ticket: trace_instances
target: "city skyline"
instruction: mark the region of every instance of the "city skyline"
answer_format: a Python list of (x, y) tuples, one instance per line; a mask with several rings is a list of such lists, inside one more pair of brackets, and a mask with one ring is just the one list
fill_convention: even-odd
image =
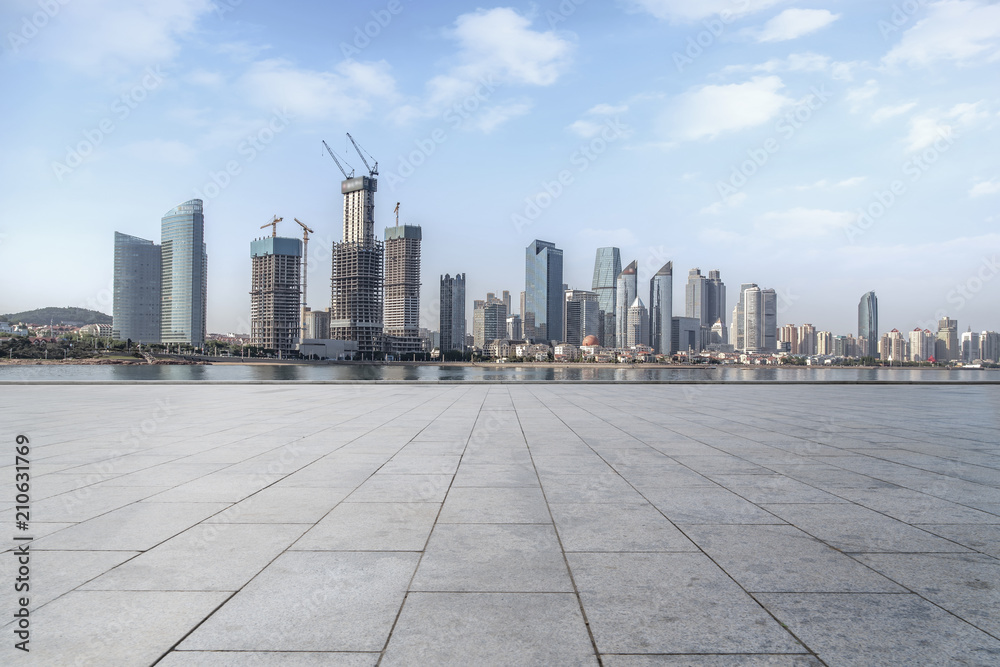
[[(429, 7), (271, 7), (249, 3), (191, 1), (155, 11), (153, 3), (63, 4), (27, 37), (38, 4), (17, 0), (0, 9), (6, 52), (0, 77), (25, 95), (5, 105), (9, 220), (39, 220), (51, 237), (43, 264), (30, 251), (33, 225), (0, 224), (0, 258), (11, 273), (35, 278), (4, 293), (3, 310), (11, 312), (49, 305), (82, 305), (111, 313), (113, 231), (156, 239), (157, 213), (192, 198), (205, 198), (205, 242), (214, 249), (208, 280), (208, 331), (235, 331), (250, 311), (244, 245), (273, 213), (296, 215), (317, 229), (309, 263), (313, 286), (330, 276), (329, 246), (340, 237), (339, 174), (319, 142), (326, 137), (340, 155), (351, 154), (338, 138), (349, 129), (383, 165), (374, 223), (380, 234), (394, 201), (405, 202), (408, 223), (424, 227), (421, 326), (435, 328), (438, 274), (467, 271), (472, 295), (501, 285), (519, 293), (519, 253), (534, 237), (550, 240), (565, 252), (564, 283), (581, 290), (590, 284), (594, 248), (614, 245), (639, 264), (640, 283), (669, 260), (679, 273), (696, 266), (720, 268), (731, 286), (753, 281), (776, 289), (781, 322), (812, 322), (820, 330), (852, 332), (858, 295), (874, 288), (882, 300), (881, 322), (905, 332), (949, 316), (977, 330), (997, 329), (995, 208), (1000, 184), (995, 165), (998, 100), (988, 82), (995, 79), (1000, 32), (997, 6), (971, 0), (920, 3), (898, 15), (877, 3), (735, 3), (739, 11), (719, 13), (725, 3), (694, 5), (664, 0), (469, 7), (448, 2)], [(76, 277), (72, 284), (50, 278), (45, 266), (60, 266)], [(624, 198), (606, 187), (627, 175), (631, 186)], [(327, 307), (317, 288), (307, 306)], [(682, 303), (683, 287), (677, 279), (672, 301)]]

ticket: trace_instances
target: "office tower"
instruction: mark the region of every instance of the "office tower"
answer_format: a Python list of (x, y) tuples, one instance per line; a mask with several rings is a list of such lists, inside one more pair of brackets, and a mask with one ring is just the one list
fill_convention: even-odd
[(601, 345), (608, 347), (614, 347), (615, 343), (613, 339), (615, 327), (613, 322), (616, 312), (616, 302), (617, 278), (622, 270), (620, 252), (617, 247), (597, 248), (592, 283), (592, 290), (598, 294), (599, 309), (605, 312), (604, 319), (605, 337), (601, 339)]
[(745, 324), (745, 293), (748, 288), (757, 288), (757, 285), (752, 283), (743, 283), (740, 288), (740, 295), (737, 304), (734, 308), (731, 330), (731, 335), (734, 342), (734, 349), (739, 350), (746, 350), (745, 332), (743, 328)]
[(406, 355), (419, 353), (423, 350), (419, 332), (420, 306), (420, 271), (422, 231), (420, 226), (406, 225), (385, 228), (384, 303), (384, 330), (388, 351), (395, 355)]
[(673, 317), (671, 321), (671, 328), (672, 332), (671, 336), (673, 348), (670, 351), (671, 354), (678, 352), (686, 353), (691, 352), (696, 353), (701, 351), (701, 327), (700, 322), (697, 318), (677, 317)]
[(334, 242), (332, 252), (331, 339), (356, 341), (361, 358), (372, 358), (383, 351), (383, 268), (384, 244), (374, 236), (374, 194), (377, 189), (377, 179), (363, 176), (342, 181), (341, 186), (344, 197), (343, 222), (343, 242)]
[(761, 293), (763, 312), (763, 331), (764, 351), (772, 353), (777, 351), (777, 300), (776, 291), (772, 288), (763, 289)]
[(834, 338), (832, 332), (826, 331), (816, 332), (816, 354), (821, 355), (834, 355), (833, 338)]
[(526, 309), (526, 292), (522, 291), (520, 294), (520, 307), (519, 314), (521, 318), (522, 337), (526, 340), (530, 340), (534, 338), (534, 317), (533, 313), (529, 319)]
[(561, 336), (563, 328), (563, 252), (550, 242), (535, 240), (526, 249), (525, 278), (525, 311), (523, 315), (526, 327), (530, 318), (534, 329), (533, 341), (538, 342), (550, 342), (556, 340)]
[(685, 316), (691, 318), (697, 318), (702, 325), (710, 325), (708, 311), (708, 301), (706, 291), (706, 277), (702, 275), (699, 268), (694, 268), (689, 271), (687, 283), (685, 287)]
[(980, 358), (985, 362), (991, 362), (995, 363), (1000, 361), (1000, 332), (983, 331), (980, 335)]
[(939, 321), (935, 347), (935, 356), (937, 361), (941, 362), (958, 361), (960, 353), (957, 328), (957, 320), (944, 317)]
[(741, 295), (741, 302), (743, 313), (743, 321), (741, 325), (743, 344), (742, 349), (747, 352), (760, 352), (764, 351), (763, 306), (760, 288), (755, 285), (744, 290)]
[(513, 313), (512, 308), (512, 302), (510, 292), (507, 290), (502, 290), (502, 300), (504, 304), (506, 311), (509, 317)]
[(722, 323), (721, 343), (725, 344), (729, 342), (725, 325), (727, 312), (726, 307), (726, 287), (721, 279), (719, 270), (710, 270), (705, 285), (705, 295), (707, 319), (703, 324), (711, 327), (718, 323)]
[(251, 267), (251, 345), (276, 352), (281, 356), (286, 356), (293, 351), (301, 335), (300, 317), (302, 241), (298, 239), (272, 236), (252, 241), (250, 245)]
[(980, 353), (980, 334), (977, 332), (972, 332), (971, 328), (966, 332), (962, 332), (960, 343), (962, 363), (971, 363), (981, 360)]
[(112, 337), (117, 340), (126, 340), (146, 344), (159, 342), (161, 333), (161, 247), (148, 240), (115, 232), (113, 299), (113, 326)]
[(161, 323), (160, 342), (170, 344), (179, 343), (200, 347), (204, 345), (206, 332), (207, 280), (207, 250), (204, 241), (204, 226), (203, 203), (201, 199), (192, 199), (167, 212), (161, 220)]
[(484, 310), (484, 337), (485, 343), (506, 338), (506, 329), (507, 313), (506, 306), (501, 299), (495, 299), (486, 303)]
[(672, 349), (672, 262), (666, 262), (650, 280), (649, 307), (649, 324), (650, 344), (655, 354), (670, 354)]
[(458, 274), (453, 278), (447, 274), (440, 277), (439, 340), (439, 348), (442, 354), (449, 351), (464, 351), (466, 335), (465, 326), (465, 299), (466, 277), (464, 273)]
[(626, 333), (626, 344), (628, 348), (633, 348), (639, 345), (648, 345), (648, 313), (646, 308), (637, 295), (629, 308), (628, 317), (628, 330)]
[(485, 300), (474, 300), (473, 305), (473, 321), (472, 326), (473, 346), (482, 349), (485, 345)]
[(562, 341), (579, 346), (583, 339), (590, 335), (599, 336), (601, 313), (599, 302), (599, 297), (596, 292), (583, 290), (566, 290), (565, 295), (564, 331)]
[(507, 324), (507, 338), (511, 340), (522, 340), (522, 325), (520, 316), (516, 314), (507, 316), (506, 326)]
[(817, 347), (817, 333), (815, 327), (810, 324), (803, 324), (798, 330), (798, 354), (805, 356), (809, 356), (818, 354)]
[(628, 317), (629, 309), (637, 295), (637, 261), (633, 260), (617, 277), (616, 281), (615, 302), (615, 331), (616, 347), (624, 348), (627, 342), (628, 328)]
[(874, 291), (870, 291), (861, 297), (858, 310), (858, 338), (863, 349), (861, 353), (864, 356), (878, 356), (877, 348), (879, 339), (878, 328), (878, 308), (877, 299)]
[(328, 309), (320, 310), (312, 310), (307, 308), (305, 312), (306, 318), (306, 333), (305, 337), (308, 339), (328, 339), (330, 326), (330, 314)]

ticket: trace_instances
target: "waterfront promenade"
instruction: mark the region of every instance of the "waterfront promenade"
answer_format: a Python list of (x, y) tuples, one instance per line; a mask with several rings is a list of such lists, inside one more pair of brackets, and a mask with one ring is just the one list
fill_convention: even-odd
[[(15, 650), (17, 556), (2, 555), (3, 665), (490, 665), (723, 666), (1000, 664), (1000, 385), (610, 385), (564, 384), (112, 385), (0, 385), (0, 430), (8, 455), (0, 472), (3, 549), (14, 550), (13, 536), (30, 536), (30, 653)], [(19, 433), (30, 439), (30, 523), (24, 532), (15, 529), (14, 442)]]

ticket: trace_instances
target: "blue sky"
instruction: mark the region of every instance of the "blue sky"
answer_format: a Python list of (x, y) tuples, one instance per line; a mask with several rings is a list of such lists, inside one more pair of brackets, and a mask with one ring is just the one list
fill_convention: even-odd
[(624, 263), (638, 259), (642, 284), (668, 259), (675, 263), (675, 314), (683, 314), (683, 286), (688, 268), (721, 269), (732, 306), (742, 281), (775, 288), (780, 296), (779, 324), (811, 322), (820, 330), (855, 332), (858, 300), (869, 289), (878, 292), (882, 329), (925, 327), (944, 313), (977, 330), (1000, 328), (998, 77), (1000, 66), (1000, 3), (977, 0), (795, 2), (779, 0), (572, 0), (478, 5), (457, 2), (269, 3), (253, 0), (7, 0), (0, 11), (3, 142), (0, 312), (52, 305), (91, 306), (109, 313), (114, 230), (158, 240), (161, 215), (196, 195), (205, 199), (209, 271), (209, 331), (248, 329), (249, 243), (274, 213), (286, 218), (278, 233), (297, 237), (296, 216), (315, 229), (310, 248), (309, 305), (323, 309), (329, 302), (329, 246), (341, 233), (340, 173), (320, 144), (323, 138), (360, 172), (364, 166), (345, 143), (348, 130), (380, 163), (377, 230), (392, 224), (394, 203), (401, 202), (401, 222), (423, 225), (423, 319), (436, 329), (438, 275), (466, 272), (469, 304), (489, 291), (522, 291), (524, 248), (536, 237), (564, 249), (567, 284), (589, 290), (595, 248), (617, 244)]

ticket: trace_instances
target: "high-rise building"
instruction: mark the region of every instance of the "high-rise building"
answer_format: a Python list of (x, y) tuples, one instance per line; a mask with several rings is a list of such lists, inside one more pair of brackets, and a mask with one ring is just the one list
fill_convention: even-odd
[(535, 240), (526, 249), (525, 278), (525, 311), (523, 315), (526, 327), (530, 317), (534, 332), (533, 339), (537, 342), (557, 342), (563, 331), (563, 251), (550, 242)]
[(507, 316), (507, 338), (511, 340), (522, 340), (522, 325), (520, 315), (515, 314)]
[(934, 356), (934, 337), (929, 330), (917, 328), (909, 333), (909, 351), (908, 360), (916, 362), (925, 362)]
[(983, 331), (980, 335), (980, 358), (985, 362), (990, 362), (995, 363), (1000, 361), (1000, 332)]
[(897, 329), (893, 329), (889, 332), (881, 336), (878, 348), (878, 353), (881, 360), (891, 362), (901, 362), (906, 360), (908, 355), (907, 350), (907, 341)]
[(442, 354), (451, 351), (464, 351), (466, 335), (465, 324), (465, 301), (466, 277), (464, 273), (452, 277), (446, 274), (440, 278), (439, 339), (440, 350)]
[(961, 359), (963, 363), (970, 364), (977, 361), (981, 361), (980, 336), (979, 332), (974, 332), (970, 329), (966, 332), (962, 332), (960, 341), (961, 353)]
[(604, 337), (600, 339), (600, 344), (607, 347), (615, 347), (614, 334), (615, 330), (614, 321), (616, 310), (616, 304), (617, 278), (622, 270), (620, 251), (617, 247), (597, 248), (592, 283), (592, 290), (598, 294), (599, 309), (604, 312)]
[(820, 332), (816, 332), (816, 354), (821, 355), (833, 355), (834, 353), (833, 332), (825, 331)]
[(787, 343), (788, 347), (788, 353), (792, 355), (799, 355), (799, 337), (798, 328), (793, 324), (786, 324), (781, 327), (778, 332), (778, 340), (782, 343)]
[(648, 345), (648, 313), (646, 308), (637, 295), (629, 308), (628, 319), (628, 330), (626, 333), (626, 347), (633, 348), (639, 345)]
[(267, 350), (273, 350), (283, 357), (295, 350), (301, 336), (300, 318), (302, 241), (298, 239), (272, 236), (252, 241), (250, 245), (251, 265), (251, 344)]
[(959, 346), (957, 326), (958, 326), (957, 320), (944, 317), (939, 321), (935, 347), (935, 356), (937, 361), (949, 362), (959, 360), (960, 350)]
[[(776, 352), (777, 348), (777, 305), (776, 292), (769, 288), (763, 290), (752, 284), (741, 291), (741, 296), (737, 311), (742, 310), (742, 322), (736, 323), (739, 327), (738, 338), (742, 343), (742, 347), (737, 348), (747, 352), (758, 353)], [(799, 354), (804, 353), (800, 341)]]
[(874, 291), (870, 291), (861, 297), (858, 310), (858, 334), (859, 344), (864, 348), (861, 352), (862, 356), (877, 356), (879, 338), (878, 329), (878, 308), (877, 299)]
[(422, 232), (420, 226), (399, 225), (385, 229), (384, 306), (384, 330), (388, 351), (395, 355), (416, 354), (422, 352), (422, 340), (419, 333), (420, 305), (420, 269)]
[(649, 307), (649, 321), (650, 344), (655, 354), (670, 354), (673, 348), (672, 339), (672, 262), (667, 261), (650, 280)]
[(752, 283), (745, 283), (740, 285), (740, 295), (737, 303), (734, 307), (732, 323), (730, 336), (732, 336), (735, 350), (746, 350), (746, 345), (744, 328), (745, 320), (745, 293), (748, 288), (757, 288), (757, 285)]
[(718, 323), (722, 323), (722, 338), (721, 343), (725, 344), (729, 342), (725, 325), (727, 314), (726, 306), (727, 302), (725, 285), (721, 278), (719, 270), (710, 270), (705, 285), (705, 295), (707, 318), (702, 324), (710, 327)]
[(510, 292), (507, 290), (502, 290), (502, 300), (504, 304), (506, 311), (509, 317), (513, 313), (512, 306), (512, 301)]
[(628, 317), (629, 309), (637, 295), (637, 261), (633, 260), (616, 278), (615, 315), (615, 338), (617, 347), (622, 348), (626, 346), (629, 327)]
[(305, 312), (305, 317), (306, 331), (305, 338), (310, 339), (328, 339), (330, 328), (330, 314), (328, 309), (318, 310), (312, 310), (306, 307)]
[(344, 199), (343, 222), (343, 242), (334, 242), (332, 252), (331, 339), (356, 341), (361, 358), (372, 358), (383, 351), (383, 268), (384, 244), (374, 237), (374, 194), (377, 189), (377, 179), (366, 176), (345, 179), (341, 184)]
[(798, 354), (805, 356), (809, 356), (819, 354), (817, 342), (817, 333), (815, 327), (811, 324), (804, 324), (798, 328)]
[(200, 347), (204, 345), (206, 332), (207, 292), (207, 250), (204, 240), (204, 225), (203, 202), (199, 199), (192, 199), (170, 210), (161, 219), (161, 325), (160, 342), (170, 344), (179, 343)]
[(506, 338), (507, 328), (507, 320), (506, 307), (503, 300), (497, 298), (494, 293), (488, 293), (486, 300), (475, 300), (473, 311), (473, 334), (474, 346), (482, 350), (492, 341)]
[(597, 292), (582, 290), (566, 290), (565, 295), (564, 331), (562, 341), (579, 346), (584, 338), (591, 335), (598, 336), (600, 329), (600, 313), (599, 298)]
[(706, 321), (709, 319), (708, 308), (708, 300), (706, 292), (706, 277), (702, 275), (699, 268), (694, 268), (689, 271), (687, 283), (685, 287), (685, 317), (698, 319), (701, 325), (712, 324)]
[(148, 240), (115, 232), (113, 299), (113, 326), (112, 337), (117, 340), (131, 340), (135, 343), (149, 344), (159, 342), (161, 333), (161, 247)]
[(699, 320), (695, 318), (679, 317), (673, 317), (671, 325), (672, 331), (671, 339), (673, 347), (670, 351), (671, 354), (679, 352), (685, 353), (692, 352), (696, 353), (701, 351), (701, 326)]

